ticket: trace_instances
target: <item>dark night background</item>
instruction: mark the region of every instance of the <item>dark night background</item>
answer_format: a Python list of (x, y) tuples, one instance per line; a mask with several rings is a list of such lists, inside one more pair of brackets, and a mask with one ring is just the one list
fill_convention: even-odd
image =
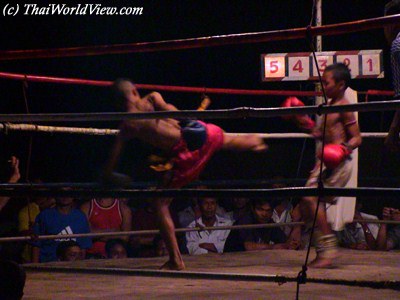
[[(154, 41), (304, 27), (311, 22), (312, 0), (300, 1), (275, 0), (271, 1), (100, 1), (105, 6), (144, 6), (143, 16), (31, 16), (1, 17), (0, 50), (15, 50), (83, 46)], [(0, 71), (52, 76), (105, 80), (113, 80), (118, 77), (129, 77), (139, 83), (151, 84), (256, 89), (314, 90), (313, 82), (283, 82), (267, 83), (260, 80), (260, 54), (265, 53), (310, 51), (306, 40), (291, 40), (287, 41), (163, 52), (13, 61), (0, 61)], [(38, 174), (48, 182), (63, 181), (86, 182), (96, 180), (98, 172), (107, 157), (113, 138), (56, 134), (33, 134), (32, 156), (30, 170), (31, 174)], [(252, 154), (218, 153), (204, 174), (204, 179), (267, 179), (279, 174), (295, 179), (304, 140), (270, 140), (270, 152), (263, 154)], [(30, 113), (100, 112), (113, 110), (112, 99), (106, 88), (42, 83), (29, 83), (27, 96)], [(384, 39), (383, 29), (323, 38), (323, 50), (384, 49), (385, 79), (361, 79), (352, 81), (352, 88), (362, 91), (370, 89), (391, 90), (390, 78), (389, 49)], [(383, 139), (365, 139), (360, 151), (359, 185), (398, 186), (398, 159), (396, 155), (385, 152), (383, 148)], [(384, 1), (370, 0), (325, 0), (323, 4), (323, 25), (383, 16)], [(278, 118), (264, 120), (260, 119), (213, 121), (229, 132), (297, 132), (296, 128)], [(27, 161), (30, 134), (14, 132), (1, 136), (1, 162), (4, 167), (9, 156), (15, 153), (21, 160), (21, 167), (24, 177)], [(210, 109), (231, 108), (240, 106), (275, 107), (281, 103), (283, 97), (259, 97), (211, 95), (213, 102)], [(21, 82), (0, 79), (1, 98), (0, 113), (26, 113)], [(126, 151), (121, 170), (131, 174), (137, 180), (149, 180), (152, 175), (146, 172), (142, 165), (148, 149), (137, 142), (132, 142)], [(393, 112), (360, 113), (360, 126), (362, 131), (387, 131)], [(164, 93), (164, 98), (182, 109), (194, 109), (200, 101), (200, 94)], [(307, 139), (304, 157), (300, 166), (299, 178), (306, 178), (313, 164), (314, 143)], [(59, 124), (63, 126), (71, 126), (116, 128), (117, 123), (93, 123)], [(384, 97), (370, 97), (374, 101), (384, 100)], [(307, 104), (311, 104), (314, 99), (303, 99)], [(36, 1), (42, 6), (49, 2)], [(358, 101), (366, 101), (361, 94)], [(73, 3), (91, 3), (83, 1)]]

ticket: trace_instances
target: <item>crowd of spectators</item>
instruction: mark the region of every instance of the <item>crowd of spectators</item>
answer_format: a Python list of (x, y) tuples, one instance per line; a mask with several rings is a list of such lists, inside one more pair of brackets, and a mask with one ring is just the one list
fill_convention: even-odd
[[(23, 235), (23, 236), (56, 235), (60, 238), (41, 240), (34, 239), (21, 243), (0, 243), (0, 258), (12, 260), (21, 263), (60, 261), (73, 261), (87, 259), (118, 259), (130, 257), (151, 257), (167, 255), (165, 243), (159, 234), (133, 235), (115, 235), (111, 236), (66, 238), (62, 235), (85, 233), (101, 233), (149, 230), (158, 230), (156, 214), (150, 200), (141, 202), (130, 199), (103, 198), (86, 200), (67, 197), (57, 197), (53, 198), (37, 197), (24, 201), (2, 197), (0, 201), (1, 207), (0, 219), (1, 237)], [(176, 228), (200, 228), (200, 230), (177, 234), (182, 253), (193, 255), (241, 251), (296, 249), (304, 249), (307, 245), (307, 226), (288, 226), (261, 228), (224, 229), (213, 230), (213, 227), (240, 225), (244, 226), (302, 221), (301, 213), (293, 199), (281, 198), (239, 198), (218, 200), (218, 198), (178, 199), (170, 209)], [(342, 247), (360, 250), (392, 250), (400, 247), (400, 225), (366, 223), (365, 220), (378, 220), (377, 216), (368, 214), (363, 211), (362, 202), (358, 200), (354, 216), (354, 222), (346, 225), (343, 231), (337, 232), (338, 241)], [(10, 161), (10, 176), (8, 182), (15, 183), (20, 179), (18, 158), (12, 157)], [(384, 207), (382, 213), (382, 220), (400, 221), (400, 210), (396, 208)], [(284, 187), (284, 178), (276, 177), (272, 188)], [(36, 183), (41, 183), (41, 179), (35, 179)]]

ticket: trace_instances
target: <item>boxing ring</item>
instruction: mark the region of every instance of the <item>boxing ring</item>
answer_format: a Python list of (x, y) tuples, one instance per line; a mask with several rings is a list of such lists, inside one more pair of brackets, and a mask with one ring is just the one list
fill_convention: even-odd
[[(25, 296), (35, 298), (45, 289), (48, 297), (55, 298), (61, 295), (71, 298), (85, 296), (88, 292), (88, 286), (97, 286), (97, 291), (90, 296), (108, 298), (127, 298), (134, 293), (137, 298), (153, 298), (178, 296), (199, 299), (208, 296), (218, 298), (237, 298), (240, 293), (245, 293), (251, 298), (263, 298), (268, 293), (276, 293), (278, 298), (286, 299), (295, 295), (296, 284), (309, 283), (301, 287), (302, 296), (309, 298), (328, 293), (344, 299), (351, 285), (352, 295), (375, 298), (393, 298), (399, 295), (400, 279), (398, 253), (343, 250), (336, 269), (313, 269), (299, 275), (306, 251), (278, 250), (238, 253), (211, 254), (183, 257), (188, 271), (173, 271), (157, 270), (166, 257), (113, 260), (88, 260), (71, 263), (61, 262), (24, 265), (28, 275)], [(266, 118), (298, 114), (312, 114), (323, 115), (335, 112), (355, 111), (362, 112), (400, 109), (400, 100), (392, 100), (333, 106), (324, 105), (286, 108), (261, 108), (243, 107), (210, 111), (174, 111), (142, 113), (4, 114), (0, 114), (0, 128), (4, 131), (29, 131), (102, 135), (117, 135), (118, 129), (78, 128), (24, 124), (40, 122), (99, 122), (120, 120), (173, 118), (224, 119)], [(154, 190), (132, 187), (118, 188), (92, 184), (53, 183), (41, 184), (0, 184), (0, 196), (20, 197), (24, 196), (123, 197), (142, 199), (154, 197), (206, 197), (331, 196), (376, 196), (384, 194), (391, 197), (400, 197), (400, 189), (371, 187), (355, 188), (316, 188), (292, 187), (277, 189), (176, 189)], [(20, 51), (0, 51), (0, 60), (30, 59), (162, 51), (234, 44), (266, 42), (287, 39), (296, 39), (319, 35), (335, 35), (383, 27), (400, 21), (400, 15), (325, 26), (292, 29), (268, 32), (121, 45)], [(138, 89), (153, 89), (165, 91), (216, 94), (220, 93), (242, 95), (318, 96), (322, 93), (294, 91), (262, 91), (168, 86), (137, 84)], [(1, 79), (98, 86), (109, 87), (112, 82), (66, 78), (62, 78), (1, 72)], [(0, 238), (0, 242), (12, 242), (36, 239), (54, 239), (58, 236), (47, 236), (35, 237), (20, 237)], [(311, 138), (305, 134), (258, 134), (264, 138)], [(120, 235), (122, 232), (105, 234), (66, 235), (64, 237)], [(386, 136), (381, 133), (363, 133), (364, 137), (377, 138)], [(142, 232), (124, 232), (128, 235), (154, 234), (154, 231)], [(293, 226), (301, 224), (294, 222), (289, 224), (284, 223), (276, 226)], [(382, 95), (390, 96), (392, 92), (382, 91)], [(195, 228), (190, 230), (201, 231), (205, 228)], [(369, 95), (380, 95), (375, 90)], [(207, 228), (211, 230), (223, 230), (220, 228)], [(188, 229), (177, 229), (178, 233)]]

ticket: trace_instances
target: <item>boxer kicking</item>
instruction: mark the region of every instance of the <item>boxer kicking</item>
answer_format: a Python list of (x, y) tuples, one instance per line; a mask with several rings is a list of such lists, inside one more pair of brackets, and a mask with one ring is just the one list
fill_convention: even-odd
[[(236, 136), (226, 133), (216, 125), (193, 120), (178, 121), (174, 119), (143, 120), (129, 120), (121, 122), (120, 131), (113, 146), (109, 160), (105, 168), (104, 177), (106, 181), (118, 185), (126, 185), (133, 181), (128, 176), (114, 172), (124, 145), (125, 141), (133, 138), (137, 138), (161, 150), (169, 157), (173, 168), (166, 172), (162, 179), (161, 188), (180, 188), (197, 179), (214, 153), (219, 150), (249, 151), (260, 152), (267, 150), (267, 146), (261, 138), (255, 135)], [(164, 101), (163, 97), (157, 92), (150, 93), (142, 98), (135, 86), (130, 80), (124, 79), (115, 80), (114, 86), (117, 104), (128, 112), (177, 111), (176, 107)], [(168, 208), (172, 199), (161, 198), (153, 201), (157, 216), (161, 233), (169, 253), (169, 259), (161, 268), (175, 270), (183, 270), (185, 266), (180, 252), (174, 230), (174, 225)]]

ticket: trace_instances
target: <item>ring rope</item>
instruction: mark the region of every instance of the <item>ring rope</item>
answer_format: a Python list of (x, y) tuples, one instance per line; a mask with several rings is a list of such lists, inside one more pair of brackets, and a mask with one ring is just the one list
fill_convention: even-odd
[[(189, 87), (181, 86), (175, 86), (155, 85), (134, 83), (138, 89), (154, 90), (170, 92), (199, 93), (203, 94), (205, 89), (207, 90), (207, 94), (220, 94), (239, 95), (262, 96), (306, 96), (315, 96), (320, 95), (314, 91), (297, 91), (267, 90), (232, 89), (222, 88)], [(32, 75), (27, 75), (14, 73), (0, 72), (0, 78), (16, 80), (25, 80), (35, 82), (55, 83), (62, 84), (67, 84), (86, 85), (93, 86), (108, 87), (112, 85), (113, 81), (107, 81), (91, 80), (72, 78), (65, 78), (44, 76)]]
[[(222, 226), (204, 227), (182, 228), (176, 228), (174, 233), (198, 232), (207, 231), (230, 230), (247, 230), (265, 228), (273, 228), (289, 226), (290, 227), (306, 225), (304, 222), (288, 222), (286, 223), (277, 223), (255, 224), (240, 225)], [(86, 237), (89, 238), (102, 237), (125, 236), (152, 235), (160, 234), (160, 230), (140, 230), (138, 231), (103, 232), (91, 233), (69, 234), (62, 235), (62, 238), (82, 238)], [(9, 242), (15, 242), (37, 240), (50, 240), (59, 239), (61, 235), (41, 235), (39, 236), (32, 235), (28, 236), (8, 237), (0, 237), (0, 243)], [(348, 222), (347, 224), (357, 223), (372, 224), (381, 224), (400, 225), (400, 221), (386, 220), (372, 220), (365, 219), (361, 220), (355, 220), (352, 222)]]
[[(218, 88), (198, 87), (177, 86), (155, 85), (135, 83), (135, 86), (139, 89), (164, 91), (167, 92), (202, 93), (207, 89), (207, 94), (221, 94), (238, 95), (261, 96), (297, 96), (301, 97), (314, 96), (319, 96), (323, 94), (320, 92), (310, 91), (280, 90), (261, 90), (239, 89)], [(113, 82), (111, 81), (106, 81), (92, 80), (73, 78), (67, 78), (20, 74), (16, 73), (0, 72), (0, 78), (4, 79), (19, 80), (23, 80), (33, 82), (67, 84), (84, 85), (106, 87), (112, 86)], [(367, 91), (357, 91), (358, 94), (376, 96), (380, 95), (385, 96), (394, 96), (394, 92), (389, 90), (369, 90)]]
[[(228, 188), (232, 187), (237, 188), (264, 187), (276, 183), (283, 183), (287, 186), (303, 186), (306, 182), (308, 178), (286, 178), (281, 180), (265, 179), (235, 179), (225, 180), (221, 179), (211, 180), (198, 180), (188, 184), (187, 188), (197, 188), (206, 186), (210, 188), (214, 187), (219, 188), (223, 187)], [(89, 188), (93, 189), (98, 188), (103, 188), (104, 186), (97, 182), (73, 183), (63, 183), (47, 183), (45, 188)], [(399, 177), (393, 177), (389, 178), (381, 177), (365, 177), (362, 182), (379, 182), (379, 184), (386, 184), (390, 183), (394, 185), (398, 185)], [(155, 181), (133, 181), (129, 187), (131, 189), (145, 189), (154, 188), (159, 182)]]
[[(221, 226), (205, 227), (183, 228), (176, 228), (175, 233), (195, 232), (194, 231), (200, 232), (204, 231), (229, 230), (255, 229), (264, 228), (273, 228), (289, 226), (293, 226), (304, 225), (304, 222), (291, 222), (287, 223), (280, 223), (258, 224), (239, 225), (231, 226)], [(139, 231), (131, 231), (109, 232), (87, 233), (74, 234), (70, 234), (62, 235), (62, 238), (71, 238), (94, 237), (105, 237), (127, 235), (131, 236), (142, 235), (155, 235), (161, 232), (158, 230), (141, 230)], [(50, 240), (59, 239), (61, 235), (43, 235), (39, 236), (30, 236), (8, 237), (0, 238), (0, 242), (13, 242), (31, 240)]]
[[(297, 281), (297, 277), (288, 275), (272, 274), (251, 274), (229, 273), (198, 272), (190, 271), (176, 271), (160, 270), (117, 268), (90, 268), (63, 266), (59, 265), (55, 266), (46, 266), (46, 264), (34, 265), (24, 265), (24, 269), (37, 272), (53, 272), (92, 274), (112, 275), (119, 274), (117, 275), (160, 277), (192, 279), (221, 280), (229, 280), (235, 282), (239, 281), (266, 282), (276, 282), (280, 284)], [(308, 283), (316, 283), (351, 286), (399, 290), (400, 281), (396, 280), (385, 281), (367, 280), (326, 279), (311, 277), (306, 279)]]
[[(92, 128), (70, 127), (49, 126), (29, 124), (22, 124), (0, 123), (0, 129), (7, 133), (11, 131), (24, 131), (33, 132), (56, 133), (62, 133), (77, 134), (88, 135), (111, 136), (115, 136), (119, 133), (119, 129), (108, 129)], [(276, 139), (291, 138), (295, 139), (302, 138), (306, 138), (315, 139), (311, 134), (301, 133), (229, 133), (227, 134), (238, 136), (250, 135), (255, 135), (261, 138), (270, 139)], [(386, 138), (387, 134), (386, 132), (365, 132), (360, 135), (365, 138)]]
[(19, 124), (3, 123), (5, 124), (0, 123), (0, 130), (3, 130), (4, 132), (15, 131), (43, 132), (48, 133), (66, 133), (73, 134), (96, 135), (101, 135), (114, 136), (119, 133), (119, 129), (109, 129), (91, 128), (71, 127), (49, 126), (29, 124)]
[(389, 101), (385, 101), (329, 106), (322, 105), (318, 106), (290, 107), (291, 108), (264, 108), (242, 107), (231, 109), (226, 109), (202, 111), (193, 110), (171, 111), (165, 111), (134, 113), (121, 112), (115, 113), (84, 113), (32, 114), (28, 115), (24, 114), (0, 114), (0, 122), (69, 122), (78, 121), (82, 122), (103, 121), (117, 121), (137, 119), (163, 119), (167, 118), (182, 119), (192, 118), (207, 119), (221, 119), (244, 118), (261, 118), (274, 117), (297, 114), (326, 114), (339, 112), (356, 111), (362, 112), (373, 111), (396, 110), (400, 108), (400, 100), (393, 100)]
[(200, 48), (220, 46), (235, 44), (240, 44), (257, 43), (293, 39), (302, 39), (308, 36), (329, 35), (336, 35), (381, 28), (390, 25), (394, 25), (400, 23), (400, 14), (388, 16), (320, 26), (270, 31), (263, 32), (247, 33), (214, 36), (194, 38), (151, 42), (143, 42), (127, 44), (104, 45), (81, 47), (44, 49), (0, 51), (0, 60), (15, 60), (63, 57), (86, 56), (129, 53), (150, 52)]
[(52, 184), (12, 184), (6, 183), (0, 185), (0, 196), (21, 197), (28, 195), (32, 197), (47, 196), (70, 197), (104, 197), (125, 198), (127, 197), (140, 199), (155, 197), (257, 197), (272, 197), (293, 196), (297, 197), (310, 196), (333, 196), (356, 197), (366, 196), (375, 197), (384, 195), (388, 197), (393, 197), (400, 198), (400, 188), (367, 187), (349, 188), (340, 188), (324, 187), (324, 189), (308, 187), (292, 187), (273, 189), (205, 189), (201, 190), (197, 189), (143, 189), (99, 188), (95, 186), (91, 187), (89, 185), (84, 188), (73, 188), (67, 191), (65, 188), (71, 188), (71, 184), (64, 188), (57, 185), (52, 189)]

